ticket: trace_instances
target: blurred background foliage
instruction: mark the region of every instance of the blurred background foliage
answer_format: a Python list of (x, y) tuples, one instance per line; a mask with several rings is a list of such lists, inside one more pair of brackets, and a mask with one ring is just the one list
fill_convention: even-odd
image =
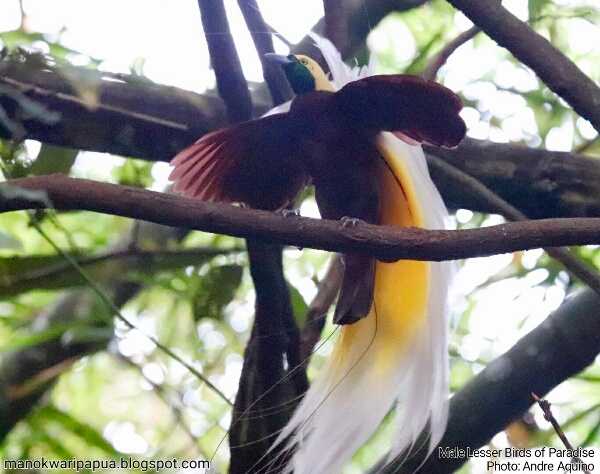
[[(15, 425), (7, 412), (0, 411), (1, 459), (114, 459), (130, 455), (139, 459), (211, 458), (221, 470), (227, 465), (228, 451), (222, 440), (230, 423), (230, 407), (209, 387), (144, 336), (149, 333), (203, 373), (231, 401), (235, 395), (252, 318), (254, 294), (242, 240), (208, 234), (178, 232), (111, 216), (80, 212), (15, 212), (0, 215), (0, 375), (10, 374), (11, 364), (23, 357), (36, 357), (36, 349), (55, 343), (55, 351), (74, 346), (74, 353), (48, 364), (34, 381), (19, 387), (19, 393), (0, 393), (0, 408), (13, 396), (31, 396), (33, 409)], [(436, 79), (463, 95), (470, 137), (600, 155), (600, 140), (592, 127), (552, 93), (524, 66), (481, 32), (452, 55)], [(457, 390), (561, 304), (565, 297), (580, 286), (541, 249), (463, 262), (456, 287), (466, 297), (457, 301), (457, 320), (450, 349), (452, 358), (451, 389)], [(0, 16), (16, 18), (16, 24), (3, 24), (0, 41), (4, 48), (46, 53), (60, 64), (149, 77), (160, 82), (167, 82), (151, 60), (133, 50), (127, 61), (77, 42), (73, 24), (60, 21), (65, 2), (23, 2), (2, 2)], [(374, 28), (368, 40), (382, 73), (422, 73), (448, 41), (472, 25), (443, 0), (434, 0), (406, 12), (390, 14)], [(161, 190), (166, 188), (167, 165), (91, 152), (64, 149), (32, 142), (1, 141), (0, 152), (5, 179), (58, 172), (74, 176)], [(576, 62), (596, 83), (600, 78), (600, 7), (592, 0), (531, 0), (507, 2), (507, 6)], [(576, 446), (597, 445), (600, 438), (600, 369), (597, 365), (559, 386), (548, 396), (571, 442)], [(301, 322), (331, 257), (322, 251), (290, 249), (285, 251), (285, 266), (297, 319)], [(195, 82), (191, 72), (174, 70), (174, 63), (184, 63), (204, 46), (170, 37), (178, 17), (196, 6), (193, 1), (172, 3), (175, 18), (165, 18), (165, 30), (152, 32), (170, 52), (164, 67), (170, 70), (170, 83), (186, 87)], [(561, 445), (537, 409), (531, 415), (515, 423), (492, 440), (495, 446), (529, 447), (541, 444)], [(131, 329), (112, 315), (68, 261), (40, 233), (38, 225), (57, 246), (74, 257), (104, 293), (122, 304), (122, 314), (141, 331)], [(363, 472), (388, 444), (384, 429), (358, 454), (347, 472)], [(500, 216), (478, 214), (465, 209), (452, 211), (459, 228), (479, 227), (503, 222)], [(144, 42), (143, 33), (135, 29), (144, 15), (119, 20), (114, 36)], [(328, 324), (308, 375), (314, 373), (332, 348), (332, 326)], [(595, 246), (578, 249), (579, 255), (599, 268), (600, 252)], [(309, 3), (305, 31), (321, 15), (319, 1)], [(203, 62), (196, 86), (212, 84), (208, 61)], [(259, 2), (267, 19), (281, 16), (271, 1)], [(310, 197), (303, 205), (302, 214), (313, 214), (315, 206)], [(242, 57), (246, 71), (256, 67), (257, 58)], [(55, 13), (53, 20), (36, 30), (42, 16)], [(276, 26), (285, 37), (288, 18), (282, 18)], [(480, 465), (468, 465), (460, 472), (483, 472)], [(85, 96), (84, 73), (74, 79)], [(141, 4), (131, 1), (126, 12), (142, 8)], [(150, 10), (168, 7), (148, 2)], [(103, 24), (107, 35), (113, 26)]]

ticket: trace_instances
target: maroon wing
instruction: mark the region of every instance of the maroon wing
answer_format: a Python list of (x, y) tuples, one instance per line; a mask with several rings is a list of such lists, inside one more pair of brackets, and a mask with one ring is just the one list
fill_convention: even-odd
[(210, 201), (233, 202), (243, 203), (255, 208), (270, 210), (281, 209), (291, 203), (308, 179), (294, 139), (293, 130), (286, 114), (276, 114), (264, 118), (222, 128), (206, 135), (193, 145), (185, 149), (173, 158), (170, 164), (174, 167), (168, 179), (175, 181), (175, 191), (180, 192), (185, 196)]
[(456, 147), (466, 134), (466, 126), (459, 113), (463, 105), (460, 97), (446, 87), (418, 76), (406, 75), (378, 75), (351, 82), (334, 95), (338, 105), (336, 109), (341, 112), (340, 119), (346, 118), (350, 126), (357, 126), (373, 132), (386, 131), (400, 132), (417, 141), (445, 147)]

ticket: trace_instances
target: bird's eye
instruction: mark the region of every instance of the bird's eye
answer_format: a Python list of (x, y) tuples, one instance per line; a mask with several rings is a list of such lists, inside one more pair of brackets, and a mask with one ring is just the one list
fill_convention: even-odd
[(305, 59), (301, 59), (301, 64), (306, 65), (308, 64), (308, 61)]

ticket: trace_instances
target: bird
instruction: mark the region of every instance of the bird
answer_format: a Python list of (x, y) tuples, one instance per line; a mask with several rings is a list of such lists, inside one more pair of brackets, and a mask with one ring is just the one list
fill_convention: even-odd
[[(431, 181), (419, 142), (455, 148), (466, 134), (466, 126), (459, 114), (463, 104), (459, 96), (440, 84), (412, 75), (372, 75), (345, 65), (331, 42), (314, 36), (336, 80), (332, 83), (317, 62), (305, 55), (271, 55), (267, 58), (280, 63), (295, 94), (288, 110), (211, 132), (173, 158), (170, 179), (176, 181), (175, 190), (188, 197), (212, 201), (233, 202), (274, 212), (292, 205), (299, 192), (309, 184), (314, 185), (316, 201), (322, 218), (340, 220), (343, 225), (358, 225), (362, 222), (402, 227), (443, 228), (447, 212), (437, 190)], [(273, 446), (283, 444), (292, 455), (286, 472), (305, 473), (337, 473), (375, 431), (389, 411), (395, 406), (396, 430), (390, 456), (412, 448), (423, 430), (429, 429), (429, 453), (444, 433), (448, 413), (447, 292), (451, 264), (407, 260), (385, 263), (360, 254), (344, 254), (344, 276), (332, 321), (341, 327), (332, 353)]]

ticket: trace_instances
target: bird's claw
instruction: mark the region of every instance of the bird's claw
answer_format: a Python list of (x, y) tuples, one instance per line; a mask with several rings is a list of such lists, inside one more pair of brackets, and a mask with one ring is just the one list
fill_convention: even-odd
[(290, 217), (300, 217), (301, 215), (299, 210), (289, 209), (284, 209), (280, 212), (282, 212), (282, 216), (285, 218)]
[(341, 226), (346, 228), (349, 227), (354, 228), (358, 226), (359, 224), (363, 222), (363, 221), (357, 218), (349, 217), (350, 216), (345, 216), (340, 219)]

